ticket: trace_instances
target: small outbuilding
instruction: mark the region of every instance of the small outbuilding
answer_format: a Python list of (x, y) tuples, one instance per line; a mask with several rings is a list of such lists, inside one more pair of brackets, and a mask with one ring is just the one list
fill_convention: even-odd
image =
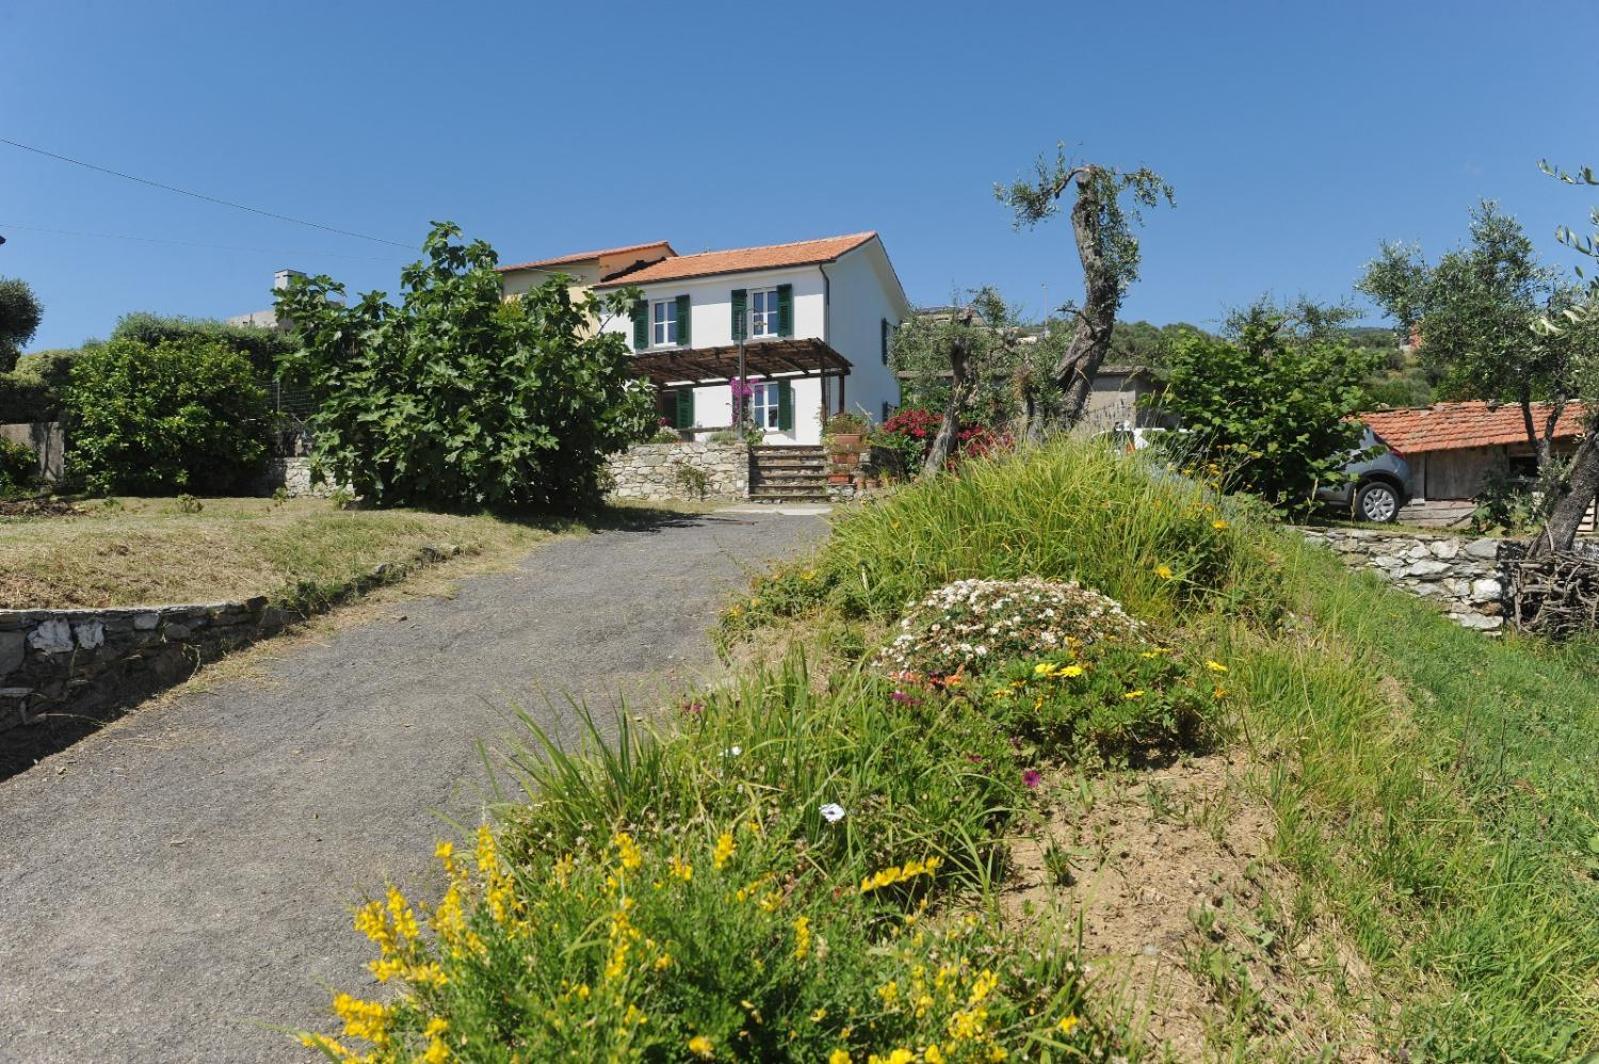
[[(1407, 461), (1412, 474), (1411, 501), (1399, 514), (1399, 520), (1414, 524), (1440, 526), (1464, 523), (1475, 508), (1475, 499), (1493, 474), (1536, 477), (1536, 452), (1528, 437), (1521, 405), (1473, 401), (1438, 403), (1428, 407), (1369, 412), (1360, 418), (1384, 444)], [(1558, 417), (1551, 441), (1555, 454), (1570, 453), (1578, 444), (1584, 413), (1581, 404), (1568, 404)], [(1532, 413), (1537, 432), (1542, 437), (1553, 409), (1549, 404), (1533, 404)]]

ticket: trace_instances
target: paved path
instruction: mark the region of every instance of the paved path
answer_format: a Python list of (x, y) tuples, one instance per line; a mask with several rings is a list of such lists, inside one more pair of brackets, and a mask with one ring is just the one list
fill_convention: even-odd
[(554, 541), (531, 552), (514, 572), (466, 578), (453, 599), (413, 599), (395, 617), (337, 631), (324, 642), (269, 656), (266, 679), (236, 680), (135, 713), (0, 786), (0, 1061), (242, 1061), (298, 1059), (281, 1029), (325, 1025), (329, 988), (359, 989), (370, 952), (349, 924), (353, 904), (391, 881), (436, 897), (432, 842), (451, 833), (439, 814), (478, 821), (484, 776), (475, 744), (512, 734), (507, 707), (518, 702), (557, 734), (576, 735), (572, 714), (543, 701), (567, 691), (609, 708), (618, 691), (659, 692), (663, 676), (689, 678), (713, 662), (705, 634), (721, 598), (754, 567), (819, 540), (826, 526), (818, 517), (767, 513), (690, 517), (650, 531), (614, 531)]

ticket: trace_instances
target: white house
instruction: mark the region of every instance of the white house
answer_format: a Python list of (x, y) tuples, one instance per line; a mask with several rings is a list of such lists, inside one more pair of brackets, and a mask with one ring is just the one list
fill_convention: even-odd
[[(506, 293), (515, 294), (558, 269), (601, 294), (632, 284), (643, 292), (630, 317), (608, 319), (600, 327), (626, 335), (640, 372), (660, 389), (662, 415), (672, 425), (695, 436), (731, 426), (741, 347), (751, 413), (770, 444), (817, 444), (826, 415), (850, 409), (879, 421), (899, 402), (899, 385), (887, 361), (892, 333), (912, 310), (880, 238), (874, 231), (780, 245), (678, 255), (665, 241), (504, 267)], [(626, 259), (629, 266), (594, 277), (581, 271)]]

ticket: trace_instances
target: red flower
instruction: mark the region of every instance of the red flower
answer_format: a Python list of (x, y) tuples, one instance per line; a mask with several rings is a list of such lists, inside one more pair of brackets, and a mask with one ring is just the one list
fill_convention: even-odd
[(1033, 769), (1029, 769), (1023, 772), (1022, 776), (1024, 784), (1030, 789), (1036, 790), (1041, 784), (1042, 780), (1041, 773)]

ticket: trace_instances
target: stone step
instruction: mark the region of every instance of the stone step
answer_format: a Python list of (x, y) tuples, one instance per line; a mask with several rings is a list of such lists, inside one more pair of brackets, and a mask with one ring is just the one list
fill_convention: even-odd
[(781, 473), (815, 473), (825, 475), (830, 469), (829, 464), (824, 461), (800, 463), (796, 462), (778, 463), (757, 463), (751, 468), (758, 473), (764, 472)]

